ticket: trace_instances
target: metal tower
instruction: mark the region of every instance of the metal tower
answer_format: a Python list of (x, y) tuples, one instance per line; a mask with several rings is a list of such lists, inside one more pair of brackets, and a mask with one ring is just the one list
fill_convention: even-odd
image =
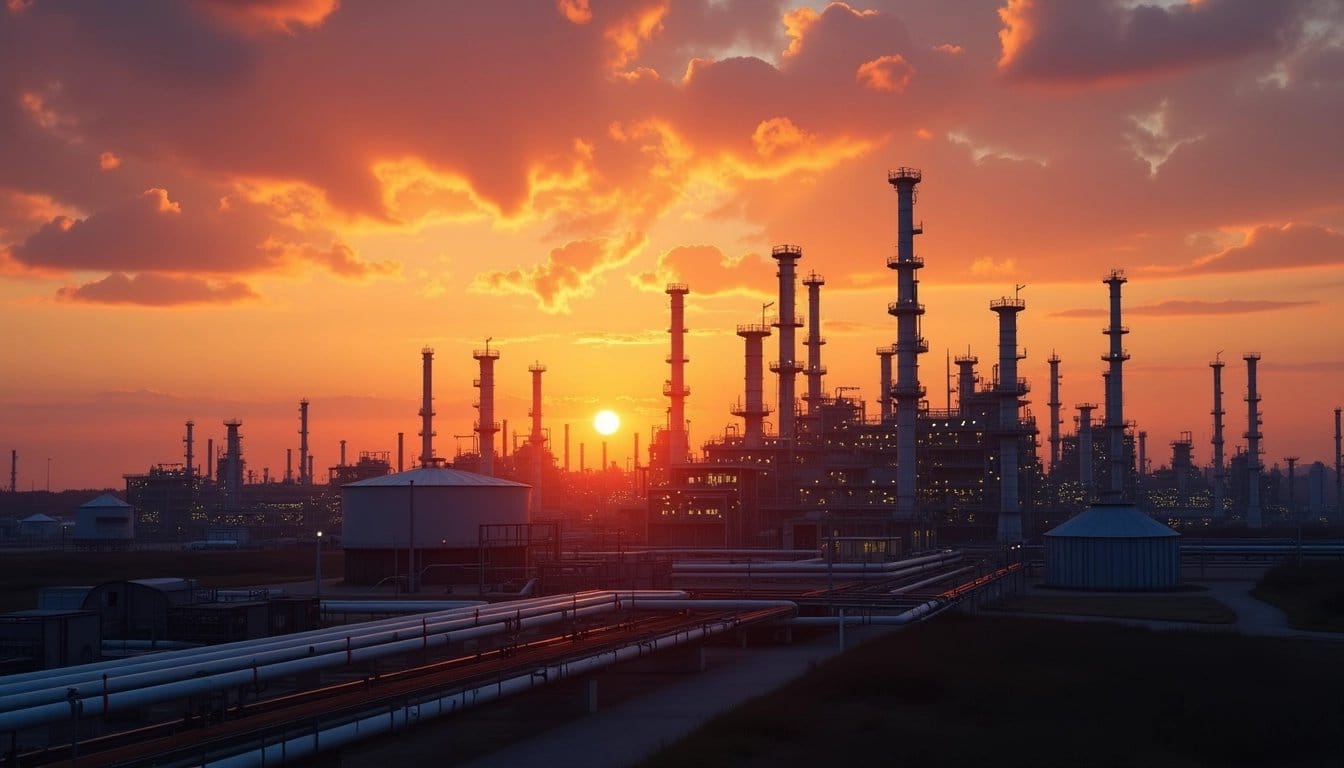
[(1050, 400), (1047, 404), (1050, 410), (1050, 425), (1049, 438), (1051, 462), (1050, 467), (1051, 476), (1057, 476), (1060, 457), (1061, 438), (1060, 429), (1062, 422), (1061, 416), (1060, 385), (1061, 377), (1059, 370), (1061, 358), (1053, 351), (1051, 356), (1048, 360), (1050, 371)]
[(1017, 314), (1025, 309), (1025, 302), (1019, 298), (1004, 297), (990, 302), (990, 309), (999, 315), (999, 378), (996, 389), (999, 402), (998, 426), (1000, 469), (1000, 506), (997, 530), (998, 541), (1002, 543), (1014, 543), (1022, 540), (1022, 521), (1018, 490), (1018, 445), (1022, 431), (1019, 416), (1021, 400), (1028, 390), (1026, 380), (1017, 376), (1017, 362), (1026, 356), (1019, 352), (1017, 344)]
[(888, 259), (888, 267), (897, 271), (897, 300), (889, 304), (888, 311), (897, 319), (896, 366), (896, 381), (888, 396), (894, 398), (897, 428), (897, 472), (896, 515), (903, 519), (914, 519), (916, 512), (916, 427), (918, 408), (926, 393), (918, 378), (918, 355), (927, 352), (928, 344), (921, 334), (920, 321), (925, 309), (918, 301), (916, 271), (924, 266), (922, 260), (914, 254), (913, 236), (922, 234), (922, 227), (914, 224), (913, 211), (916, 194), (915, 187), (923, 180), (919, 169), (902, 167), (888, 172), (888, 181), (897, 192), (897, 253)]
[(763, 419), (770, 411), (764, 403), (763, 394), (763, 339), (771, 334), (769, 326), (762, 324), (737, 325), (737, 335), (745, 339), (745, 405), (739, 403), (732, 406), (731, 413), (744, 419), (744, 448), (760, 448), (764, 442)]
[(796, 359), (795, 330), (803, 325), (796, 313), (796, 264), (802, 255), (801, 247), (794, 245), (777, 245), (772, 250), (772, 257), (778, 261), (778, 291), (779, 313), (773, 325), (779, 329), (779, 358), (770, 363), (770, 370), (778, 375), (778, 433), (780, 437), (792, 439), (795, 433), (796, 397), (796, 375), (803, 369)]
[(969, 415), (972, 401), (975, 392), (976, 380), (975, 366), (979, 363), (978, 357), (970, 353), (969, 348), (967, 354), (957, 356), (954, 360), (958, 368), (957, 386), (958, 400), (958, 410), (961, 415)]
[(1226, 482), (1225, 457), (1223, 431), (1223, 417), (1225, 413), (1222, 402), (1221, 375), (1225, 363), (1220, 360), (1221, 351), (1209, 365), (1213, 374), (1213, 404), (1211, 414), (1213, 418), (1213, 434), (1211, 442), (1213, 450), (1213, 475), (1212, 518), (1220, 521), (1225, 516), (1224, 497)]
[(489, 344), (490, 339), (486, 339), (486, 348), (473, 351), (473, 358), (479, 362), (479, 378), (472, 383), (480, 390), (479, 401), (475, 404), (478, 409), (478, 419), (473, 430), (479, 434), (478, 444), (480, 453), (480, 473), (492, 477), (494, 470), (494, 434), (500, 431), (500, 423), (494, 420), (494, 362), (499, 359), (499, 351), (490, 349)]
[(1300, 456), (1295, 455), (1286, 457), (1284, 459), (1288, 466), (1288, 507), (1290, 519), (1297, 521), (1299, 520), (1295, 504), (1295, 468), (1298, 461), (1300, 461)]
[(436, 415), (432, 406), (433, 399), (432, 388), (432, 369), (433, 349), (425, 346), (422, 350), (422, 374), (423, 378), (422, 405), (419, 414), (422, 418), (422, 428), (419, 434), (422, 439), (422, 446), (419, 462), (421, 467), (433, 466), (434, 461), (433, 439), (436, 434), (433, 429), (433, 417)]
[(1248, 405), (1248, 429), (1243, 435), (1247, 440), (1247, 472), (1248, 486), (1246, 512), (1246, 522), (1249, 527), (1260, 528), (1263, 524), (1260, 497), (1260, 479), (1261, 469), (1260, 456), (1262, 452), (1260, 445), (1261, 434), (1259, 428), (1262, 423), (1259, 407), (1260, 398), (1257, 388), (1256, 366), (1261, 357), (1258, 353), (1249, 353), (1242, 356), (1247, 365), (1247, 393), (1245, 400)]
[(528, 370), (532, 375), (532, 405), (529, 415), (531, 419), (531, 431), (529, 437), (529, 443), (534, 446), (535, 450), (540, 451), (544, 441), (542, 422), (542, 374), (548, 369), (538, 361), (529, 366)]
[(310, 485), (313, 481), (310, 466), (308, 440), (308, 408), (309, 402), (305, 399), (301, 399), (299, 411), (300, 415), (300, 485)]
[(184, 439), (185, 449), (185, 478), (190, 488), (195, 473), (194, 466), (194, 421), (189, 420), (185, 422), (186, 434)]
[(896, 352), (895, 344), (876, 348), (876, 353), (879, 358), (879, 403), (882, 422), (890, 421), (894, 416), (894, 402), (891, 394), (893, 386), (892, 373), (892, 359)]
[(243, 465), (241, 453), (241, 437), (239, 431), (242, 422), (236, 418), (223, 422), (227, 430), (227, 452), (225, 458), (225, 472), (222, 481), (225, 493), (225, 509), (231, 511), (236, 511), (240, 506), (240, 494), (243, 477)]
[(1079, 412), (1078, 421), (1079, 426), (1078, 432), (1079, 480), (1085, 495), (1089, 499), (1095, 496), (1095, 483), (1093, 463), (1093, 420), (1092, 413), (1099, 405), (1095, 403), (1080, 403), (1075, 406)]
[(1123, 500), (1125, 485), (1129, 464), (1125, 456), (1124, 446), (1123, 385), (1122, 373), (1123, 363), (1130, 357), (1123, 347), (1123, 338), (1130, 330), (1121, 323), (1121, 287), (1127, 280), (1123, 271), (1117, 269), (1112, 271), (1101, 281), (1109, 286), (1110, 306), (1110, 325), (1101, 332), (1110, 338), (1110, 350), (1101, 359), (1109, 364), (1109, 378), (1106, 390), (1106, 428), (1108, 432), (1111, 470), (1110, 485), (1108, 492), (1109, 502), (1118, 503)]
[(684, 321), (685, 297), (689, 292), (688, 285), (679, 283), (669, 283), (664, 291), (670, 296), (671, 325), (669, 329), (671, 349), (667, 361), (670, 366), (670, 378), (664, 385), (664, 395), (669, 398), (668, 420), (667, 461), (669, 465), (684, 464), (689, 457), (689, 451), (685, 415), (685, 399), (691, 393), (684, 379), (684, 366), (689, 361), (685, 354), (684, 343), (686, 330)]
[(816, 434), (820, 432), (821, 407), (824, 396), (822, 382), (822, 378), (827, 372), (821, 361), (821, 347), (826, 344), (825, 338), (821, 336), (820, 309), (820, 289), (825, 283), (824, 278), (813, 271), (801, 282), (808, 288), (808, 336), (804, 343), (808, 348), (808, 358), (806, 370), (807, 384), (807, 393), (804, 398), (807, 405), (807, 415), (809, 422), (809, 432)]

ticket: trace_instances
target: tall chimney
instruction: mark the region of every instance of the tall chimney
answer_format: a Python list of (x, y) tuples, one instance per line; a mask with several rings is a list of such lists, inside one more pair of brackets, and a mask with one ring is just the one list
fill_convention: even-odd
[(291, 484), (293, 481), (293, 474), (292, 470), (293, 466), (293, 448), (286, 448), (286, 470), (284, 480), (285, 484)]
[(225, 509), (229, 511), (237, 511), (240, 506), (240, 491), (243, 480), (243, 463), (241, 457), (241, 437), (239, 431), (241, 421), (236, 418), (223, 422), (227, 429), (227, 451), (225, 459), (225, 476), (221, 479), (223, 483), (225, 492)]
[(1111, 473), (1109, 493), (1111, 502), (1118, 503), (1123, 500), (1128, 463), (1124, 454), (1123, 382), (1122, 375), (1123, 362), (1130, 358), (1123, 348), (1122, 339), (1129, 331), (1121, 322), (1121, 287), (1127, 280), (1122, 270), (1111, 271), (1102, 282), (1109, 286), (1110, 304), (1110, 325), (1102, 332), (1110, 338), (1110, 351), (1101, 359), (1109, 363), (1109, 384), (1107, 388), (1107, 402), (1106, 425), (1109, 435)]
[(1060, 429), (1062, 422), (1061, 414), (1060, 387), (1061, 377), (1059, 371), (1060, 357), (1054, 352), (1048, 360), (1050, 371), (1050, 400), (1047, 404), (1050, 410), (1050, 425), (1049, 438), (1051, 461), (1049, 473), (1053, 476), (1057, 475), (1060, 458), (1060, 450), (1061, 440)]
[(194, 466), (194, 421), (189, 420), (185, 422), (186, 434), (184, 439), (185, 449), (185, 479), (190, 487), (195, 473)]
[(1099, 406), (1095, 403), (1080, 403), (1075, 406), (1079, 412), (1078, 446), (1079, 464), (1079, 480), (1086, 498), (1092, 498), (1096, 495), (1093, 461), (1094, 454), (1093, 447), (1092, 412)]
[(778, 261), (778, 291), (779, 313), (774, 326), (779, 329), (779, 359), (771, 363), (770, 370), (778, 374), (778, 432), (780, 437), (792, 439), (795, 433), (796, 398), (795, 393), (796, 375), (802, 368), (796, 359), (795, 330), (803, 325), (796, 313), (795, 289), (797, 260), (802, 256), (801, 247), (793, 245), (777, 245), (772, 250), (772, 257)]
[(301, 398), (300, 405), (300, 484), (309, 485), (314, 481), (309, 467), (308, 426), (308, 409), (309, 401)]
[(500, 458), (507, 458), (510, 450), (509, 436), (508, 419), (502, 420), (501, 437), (501, 447)]
[(1344, 498), (1341, 494), (1341, 485), (1344, 478), (1344, 444), (1342, 444), (1341, 421), (1341, 408), (1337, 406), (1334, 410), (1334, 438), (1335, 456), (1336, 490), (1335, 497), (1336, 507), (1344, 517)]
[(563, 451), (564, 469), (567, 474), (570, 470), (570, 426), (567, 422), (564, 426), (564, 442)]
[(213, 446), (213, 438), (207, 438), (207, 457), (206, 480), (214, 480), (215, 470), (215, 454)]
[(804, 398), (807, 404), (808, 432), (819, 435), (821, 427), (821, 408), (823, 397), (822, 377), (826, 374), (826, 369), (821, 362), (821, 348), (827, 341), (821, 336), (820, 309), (820, 289), (825, 283), (824, 278), (813, 271), (802, 281), (808, 290), (808, 337), (804, 343), (808, 350), (808, 358), (806, 372), (808, 393)]
[(916, 514), (916, 426), (918, 407), (926, 392), (918, 381), (918, 355), (927, 352), (928, 346), (920, 331), (920, 321), (925, 309), (918, 301), (916, 272), (924, 263), (914, 253), (913, 236), (922, 233), (922, 226), (916, 226), (913, 217), (916, 185), (922, 181), (921, 171), (911, 168), (901, 168), (888, 172), (888, 180), (898, 195), (897, 228), (897, 254), (888, 260), (888, 267), (897, 270), (897, 300), (889, 305), (889, 313), (897, 318), (896, 367), (896, 382), (890, 393), (895, 400), (897, 431), (897, 468), (896, 517), (912, 521)]
[(670, 296), (670, 351), (667, 361), (670, 366), (670, 378), (665, 384), (664, 393), (669, 399), (668, 421), (667, 460), (669, 465), (684, 464), (689, 457), (688, 441), (685, 423), (685, 398), (691, 393), (684, 380), (684, 366), (688, 361), (684, 348), (684, 339), (686, 331), (684, 319), (685, 297), (689, 292), (688, 285), (680, 283), (669, 283), (664, 291)]
[(11, 449), (11, 472), (10, 493), (17, 493), (17, 449)]
[(603, 439), (601, 446), (601, 464), (600, 469), (602, 472), (606, 472), (608, 465), (607, 441)]
[(404, 432), (397, 432), (397, 472), (400, 473), (404, 471)]
[(475, 383), (480, 390), (479, 400), (477, 404), (479, 411), (475, 430), (479, 436), (478, 444), (480, 449), (480, 473), (489, 476), (494, 475), (494, 434), (500, 431), (499, 423), (494, 420), (494, 362), (499, 359), (499, 350), (489, 348), (489, 339), (487, 339), (485, 348), (473, 351), (473, 357), (479, 362), (479, 377)]
[(339, 466), (345, 467), (347, 462), (346, 455), (347, 440), (343, 439), (339, 441), (340, 452), (339, 455)]
[(744, 419), (744, 447), (751, 448), (761, 447), (764, 442), (763, 420), (770, 410), (764, 405), (763, 394), (763, 339), (772, 333), (767, 325), (747, 324), (737, 326), (737, 335), (745, 339), (745, 405), (734, 405), (731, 413)]
[(539, 450), (544, 441), (542, 423), (542, 374), (548, 369), (538, 361), (527, 368), (532, 375), (532, 407), (529, 414), (531, 418), (531, 432), (528, 441)]
[(1017, 362), (1024, 357), (1017, 348), (1017, 314), (1025, 309), (1025, 302), (1019, 298), (1003, 298), (990, 302), (990, 309), (999, 315), (999, 379), (997, 389), (999, 404), (998, 424), (1000, 465), (1000, 507), (997, 530), (998, 541), (1002, 543), (1021, 542), (1023, 534), (1018, 489), (1019, 478), (1018, 459), (1018, 445), (1022, 431), (1019, 416), (1020, 401), (1027, 391), (1025, 380), (1017, 377)]
[(892, 359), (896, 352), (895, 344), (876, 348), (876, 353), (879, 358), (879, 394), (878, 398), (881, 420), (885, 422), (891, 420), (894, 416), (894, 401), (892, 395), (893, 382), (892, 377)]
[(1213, 373), (1213, 408), (1211, 412), (1213, 419), (1213, 435), (1212, 439), (1213, 457), (1213, 479), (1212, 518), (1218, 521), (1225, 518), (1224, 499), (1226, 480), (1223, 428), (1223, 417), (1225, 413), (1222, 402), (1221, 375), (1224, 364), (1216, 354), (1215, 360), (1209, 363)]
[(1295, 467), (1301, 457), (1295, 455), (1283, 458), (1288, 467), (1288, 507), (1290, 519), (1296, 521), (1299, 519), (1295, 501)]
[(1138, 430), (1138, 450), (1137, 473), (1141, 481), (1144, 474), (1144, 470), (1147, 459), (1146, 456), (1146, 450), (1147, 434), (1146, 430)]
[(958, 405), (959, 415), (969, 415), (976, 384), (975, 366), (978, 362), (978, 357), (970, 354), (969, 349), (967, 354), (957, 356), (954, 361), (958, 367)]
[(585, 472), (585, 444), (581, 441), (579, 444), (579, 469), (580, 473)]
[(1247, 497), (1246, 520), (1248, 527), (1259, 528), (1263, 525), (1260, 498), (1261, 451), (1260, 442), (1262, 435), (1259, 430), (1262, 421), (1259, 409), (1260, 396), (1258, 396), (1256, 367), (1261, 355), (1257, 353), (1249, 353), (1243, 356), (1247, 366), (1247, 394), (1245, 400), (1248, 405), (1248, 428), (1243, 436), (1248, 440), (1247, 459), (1248, 493)]
[(307, 476), (308, 476), (310, 485), (313, 481), (314, 483), (315, 476), (314, 472), (315, 458), (311, 453), (308, 458)]
[(419, 414), (422, 418), (422, 428), (420, 434), (422, 441), (422, 447), (419, 461), (420, 467), (427, 467), (434, 464), (434, 454), (433, 439), (436, 434), (433, 428), (433, 418), (436, 414), (433, 409), (432, 369), (433, 349), (427, 346), (422, 349), (422, 407)]

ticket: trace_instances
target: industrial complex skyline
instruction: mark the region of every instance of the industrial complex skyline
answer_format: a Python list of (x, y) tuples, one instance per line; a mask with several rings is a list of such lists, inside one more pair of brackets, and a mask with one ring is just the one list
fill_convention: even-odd
[[(728, 412), (743, 397), (741, 324), (768, 322), (777, 308), (775, 246), (798, 246), (798, 278), (820, 272), (825, 392), (854, 388), (878, 416), (879, 348), (896, 343), (895, 200), (888, 169), (920, 167), (918, 301), (927, 307), (918, 380), (933, 408), (945, 407), (947, 357), (972, 353), (992, 364), (998, 336), (992, 299), (1026, 299), (1016, 330), (1034, 416), (1044, 425), (1051, 356), (1058, 355), (1066, 431), (1077, 403), (1102, 402), (1107, 312), (1102, 277), (1125, 270), (1125, 414), (1159, 446), (1192, 432), (1196, 465), (1212, 458), (1211, 361), (1221, 355), (1226, 456), (1246, 445), (1246, 353), (1257, 353), (1263, 464), (1334, 462), (1334, 410), (1344, 398), (1344, 333), (1338, 321), (1344, 274), (1344, 156), (1335, 133), (1344, 120), (1344, 9), (1331, 2), (1076, 3), (1021, 0), (823, 4), (720, 2), (413, 4), (136, 1), (104, 7), (10, 0), (0, 14), (0, 256), (0, 440), (19, 454), (18, 489), (113, 487), (152, 464), (182, 461), (182, 422), (195, 421), (197, 445), (224, 442), (224, 420), (239, 419), (249, 468), (283, 476), (287, 449), (298, 449), (298, 401), (309, 401), (309, 442), (321, 481), (340, 451), (394, 451), (401, 431), (411, 465), (420, 426), (420, 349), (434, 348), (435, 453), (446, 458), (471, 445), (478, 349), (495, 348), (493, 416), (527, 439), (534, 364), (545, 366), (545, 426), (557, 444), (565, 423), (594, 458), (603, 439), (621, 466), (667, 417), (668, 283), (685, 283), (685, 407), (691, 448), (743, 422)], [(621, 430), (603, 438), (591, 421), (605, 407), (621, 416)]]

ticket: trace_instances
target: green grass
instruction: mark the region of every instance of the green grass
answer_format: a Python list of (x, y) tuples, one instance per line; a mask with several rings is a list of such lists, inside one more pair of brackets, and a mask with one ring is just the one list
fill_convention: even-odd
[(1252, 591), (1252, 595), (1281, 609), (1286, 613), (1289, 624), (1296, 629), (1316, 631), (1344, 632), (1344, 561), (1305, 561), (1299, 563), (1287, 562), (1267, 571), (1261, 581)]
[(760, 766), (890, 764), (933, 766), (1149, 766), (1153, 768), (1208, 766), (1344, 766), (1344, 744), (1337, 727), (1344, 714), (1344, 654), (1338, 644), (1185, 631), (1158, 631), (1110, 624), (949, 615), (874, 641), (827, 662), (794, 683), (716, 719), (643, 764), (647, 768), (678, 766)]
[(1030, 595), (1011, 600), (995, 610), (1036, 614), (1054, 614), (1215, 624), (1229, 624), (1236, 621), (1236, 614), (1217, 600), (1201, 596), (1163, 596), (1144, 594), (1128, 595), (1078, 595), (1048, 596)]
[[(184, 551), (180, 550), (109, 552), (0, 552), (0, 612), (35, 608), (37, 589), (43, 586), (93, 586), (107, 581), (160, 577), (195, 578), (205, 587), (237, 587), (313, 579), (315, 560), (312, 548), (300, 547), (292, 549), (252, 551)], [(334, 576), (343, 573), (343, 553), (337, 550), (323, 553), (323, 575)]]

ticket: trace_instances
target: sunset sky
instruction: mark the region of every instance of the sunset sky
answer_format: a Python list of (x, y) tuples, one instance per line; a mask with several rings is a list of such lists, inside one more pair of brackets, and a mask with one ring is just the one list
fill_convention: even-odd
[(1245, 352), (1259, 352), (1266, 466), (1292, 455), (1333, 464), (1333, 413), (1344, 393), (1344, 3), (1303, 1), (1079, 2), (1072, 0), (855, 0), (854, 5), (740, 0), (381, 2), (353, 0), (6, 0), (0, 29), (0, 449), (19, 451), (19, 489), (52, 488), (122, 486), (121, 475), (182, 459), (183, 421), (194, 419), (201, 463), (207, 437), (222, 445), (224, 419), (241, 418), (248, 468), (283, 475), (286, 447), (298, 448), (298, 400), (311, 400), (311, 444), (321, 479), (346, 438), (349, 452), (392, 451), (405, 431), (408, 457), (418, 454), (420, 348), (434, 347), (438, 454), (451, 457), (474, 421), (474, 347), (498, 347), (496, 416), (526, 433), (533, 361), (546, 364), (544, 413), (559, 452), (563, 423), (597, 464), (593, 413), (611, 407), (624, 421), (608, 450), (621, 465), (666, 415), (668, 281), (687, 282), (688, 410), (694, 447), (738, 423), (727, 407), (742, 396), (742, 341), (733, 331), (776, 297), (772, 244), (801, 245), (800, 275), (821, 273), (826, 390), (855, 385), (876, 412), (879, 346), (893, 343), (895, 205), (887, 168), (918, 167), (923, 334), (931, 345), (919, 372), (934, 407), (944, 407), (945, 355), (973, 351), (988, 377), (998, 335), (989, 302), (1025, 284), (1019, 327), (1034, 413), (1045, 429), (1050, 351), (1061, 356), (1067, 433), (1079, 402), (1101, 401), (1107, 271), (1125, 269), (1126, 415), (1147, 432), (1154, 467), (1169, 461), (1169, 441), (1190, 430), (1198, 464), (1210, 461), (1211, 359), (1223, 352), (1228, 455), (1246, 441)]

